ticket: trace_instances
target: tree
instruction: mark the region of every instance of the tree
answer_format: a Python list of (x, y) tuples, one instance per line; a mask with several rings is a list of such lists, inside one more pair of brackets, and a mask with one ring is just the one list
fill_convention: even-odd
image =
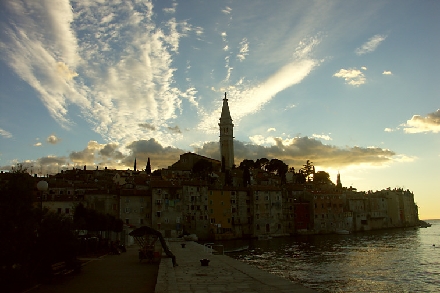
[(265, 170), (266, 165), (270, 162), (269, 161), (267, 158), (259, 158), (261, 159), (257, 159), (254, 166), (255, 169), (260, 169)]
[(266, 163), (265, 169), (266, 167), (266, 171), (273, 173), (281, 178), (281, 182), (284, 183), (286, 182), (286, 178), (285, 176), (288, 170), (288, 165), (286, 164), (282, 161), (278, 159), (271, 159), (267, 165)]
[(324, 171), (319, 171), (315, 173), (313, 178), (313, 182), (318, 183), (332, 183), (331, 179), (330, 181), (330, 177), (329, 173), (328, 173)]
[(305, 177), (307, 181), (311, 181), (311, 175), (315, 174), (314, 173), (314, 168), (313, 163), (308, 160), (307, 161), (306, 163), (301, 170)]
[[(41, 214), (40, 209), (36, 210), (32, 205), (32, 197), (35, 187), (35, 183), (33, 179), (21, 165), (17, 165), (17, 168), (11, 173), (3, 174), (0, 189), (0, 230), (3, 236), (0, 239), (0, 267), (3, 268), (0, 277), (0, 287), (4, 288), (25, 283), (32, 271), (30, 265), (37, 236), (36, 232)], [(12, 269), (15, 267), (20, 269)]]
[(239, 168), (240, 169), (245, 170), (247, 168), (249, 170), (253, 169), (255, 165), (255, 162), (253, 160), (247, 159), (245, 159), (240, 163)]

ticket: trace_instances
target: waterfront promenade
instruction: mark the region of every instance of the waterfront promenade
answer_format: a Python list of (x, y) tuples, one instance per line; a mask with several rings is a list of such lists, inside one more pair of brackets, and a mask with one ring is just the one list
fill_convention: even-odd
[[(244, 293), (257, 292), (287, 292), (310, 293), (317, 292), (298, 284), (295, 284), (283, 278), (251, 266), (225, 255), (212, 254), (204, 249), (203, 245), (191, 241), (179, 242), (169, 241), (168, 245), (170, 249), (176, 257), (178, 266), (173, 267), (171, 258), (163, 257), (160, 264), (155, 291), (157, 293), (187, 293), (210, 292), (214, 293), (237, 292)], [(200, 260), (205, 258), (210, 260), (209, 266), (202, 266)], [(185, 249), (180, 245), (185, 243)]]
[(122, 253), (119, 255), (104, 255), (100, 257), (88, 258), (81, 258), (84, 263), (80, 273), (63, 276), (52, 281), (46, 284), (40, 284), (21, 293), (102, 293), (153, 293), (154, 291), (159, 265), (156, 263), (139, 262), (138, 255), (138, 246), (134, 245), (127, 248), (127, 252)]

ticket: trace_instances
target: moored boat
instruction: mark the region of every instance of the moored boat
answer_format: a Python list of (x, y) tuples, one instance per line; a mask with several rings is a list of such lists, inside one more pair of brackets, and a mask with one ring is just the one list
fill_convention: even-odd
[(350, 234), (350, 231), (346, 230), (336, 230), (335, 233), (341, 235), (345, 235)]

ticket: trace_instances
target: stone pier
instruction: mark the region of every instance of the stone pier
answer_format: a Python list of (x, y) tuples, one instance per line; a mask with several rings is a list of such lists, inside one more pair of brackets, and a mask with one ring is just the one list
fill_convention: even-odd
[[(187, 293), (210, 292), (214, 293), (237, 292), (241, 293), (260, 292), (287, 292), (312, 293), (316, 291), (254, 267), (226, 255), (218, 254), (212, 254), (210, 249), (207, 249), (202, 245), (192, 241), (169, 241), (168, 244), (170, 249), (176, 257), (178, 266), (173, 267), (171, 258), (163, 257), (160, 264), (155, 291), (157, 293)], [(208, 266), (202, 266), (200, 259), (209, 259)]]

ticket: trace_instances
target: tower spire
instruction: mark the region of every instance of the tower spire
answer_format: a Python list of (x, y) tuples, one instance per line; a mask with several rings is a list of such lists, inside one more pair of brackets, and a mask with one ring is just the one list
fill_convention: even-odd
[(221, 115), (219, 120), (220, 120), (219, 126), (220, 130), (220, 149), (222, 165), (222, 170), (231, 170), (234, 164), (233, 133), (233, 129), (234, 125), (233, 126), (232, 120), (229, 109), (228, 101), (226, 91), (224, 96)]

